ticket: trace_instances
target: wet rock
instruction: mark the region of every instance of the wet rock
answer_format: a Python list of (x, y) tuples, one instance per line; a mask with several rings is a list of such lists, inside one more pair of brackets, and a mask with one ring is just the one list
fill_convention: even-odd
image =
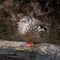
[[(31, 47), (27, 47), (25, 46), (26, 42), (22, 42), (14, 41), (0, 41), (0, 49), (1, 49), (5, 50), (4, 49), (8, 50), (17, 51), (26, 51), (26, 50), (30, 52), (33, 52), (31, 51), (36, 52), (37, 52), (43, 55), (45, 54), (52, 55), (56, 54), (60, 55), (58, 54), (60, 51), (60, 46), (55, 45), (46, 43), (36, 44), (34, 45), (36, 46)], [(1, 52), (1, 51), (0, 50), (0, 52)], [(8, 53), (8, 52), (7, 51), (7, 53)]]
[(60, 60), (60, 51), (57, 55), (55, 60)]
[(39, 48), (43, 53), (51, 55), (49, 54), (55, 54), (59, 52), (60, 51), (60, 47), (58, 46), (46, 43), (42, 43)]

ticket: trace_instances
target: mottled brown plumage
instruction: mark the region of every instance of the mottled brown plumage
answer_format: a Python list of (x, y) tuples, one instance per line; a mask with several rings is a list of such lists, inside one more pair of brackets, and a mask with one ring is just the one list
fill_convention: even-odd
[[(47, 31), (47, 29), (43, 26), (42, 26), (40, 21), (32, 17), (28, 16), (24, 16), (18, 23), (18, 30), (19, 34), (24, 38), (22, 39), (28, 40), (32, 41), (30, 40), (36, 40), (37, 38), (40, 39), (40, 33), (43, 32), (43, 33)], [(31, 43), (32, 43), (32, 42), (31, 41)]]

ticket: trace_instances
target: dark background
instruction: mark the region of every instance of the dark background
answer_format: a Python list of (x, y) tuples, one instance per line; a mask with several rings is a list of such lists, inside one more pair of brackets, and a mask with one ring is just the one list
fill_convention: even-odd
[(43, 22), (43, 26), (44, 25), (47, 27), (48, 31), (46, 34), (45, 33), (43, 37), (42, 37), (45, 43), (46, 42), (57, 44), (60, 44), (60, 0), (0, 0), (0, 39), (4, 39), (5, 41), (5, 39), (10, 40), (15, 40), (13, 41), (17, 40), (20, 41), (21, 40), (22, 42), (22, 39), (19, 35), (18, 30), (17, 32), (18, 24), (17, 25), (18, 22), (22, 17), (27, 15), (28, 16), (33, 16), (37, 19), (38, 19)]

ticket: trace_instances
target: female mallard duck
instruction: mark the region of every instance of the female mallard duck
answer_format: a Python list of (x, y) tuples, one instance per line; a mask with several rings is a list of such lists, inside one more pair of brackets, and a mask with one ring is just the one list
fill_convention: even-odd
[(48, 30), (43, 26), (42, 26), (40, 21), (32, 17), (28, 16), (24, 16), (18, 23), (18, 31), (21, 36), (26, 40), (29, 40), (30, 42), (27, 44), (25, 45), (29, 47), (34, 46), (34, 42), (33, 44), (32, 40), (34, 40), (37, 38), (40, 38), (40, 32), (46, 32)]

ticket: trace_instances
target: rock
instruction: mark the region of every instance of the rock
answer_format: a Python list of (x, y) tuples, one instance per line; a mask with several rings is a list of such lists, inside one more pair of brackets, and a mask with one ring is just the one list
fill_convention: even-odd
[(42, 43), (39, 48), (44, 54), (50, 54), (48, 55), (53, 54), (55, 54), (59, 52), (60, 51), (60, 47), (58, 46), (46, 43)]
[(50, 44), (46, 43), (36, 44), (35, 46), (31, 47), (30, 48), (25, 46), (26, 42), (10, 41), (0, 41), (0, 55), (4, 55), (6, 58), (5, 59), (9, 58), (13, 59), (11, 58), (16, 59), (18, 59), (23, 60), (21, 59), (26, 60), (60, 60), (60, 46)]
[[(31, 47), (27, 47), (25, 46), (26, 42), (22, 42), (14, 41), (0, 41), (0, 50), (3, 49), (4, 51), (4, 49), (8, 50), (17, 51), (26, 51), (33, 52), (31, 51), (35, 52), (39, 52), (39, 53), (44, 55), (45, 54), (46, 54), (50, 55), (57, 54), (60, 52), (60, 46), (55, 45), (46, 43), (36, 44), (34, 45), (36, 46)], [(0, 52), (1, 54), (1, 50)], [(8, 53), (8, 52), (7, 51), (7, 53)]]
[(55, 60), (60, 60), (60, 51), (57, 55)]

